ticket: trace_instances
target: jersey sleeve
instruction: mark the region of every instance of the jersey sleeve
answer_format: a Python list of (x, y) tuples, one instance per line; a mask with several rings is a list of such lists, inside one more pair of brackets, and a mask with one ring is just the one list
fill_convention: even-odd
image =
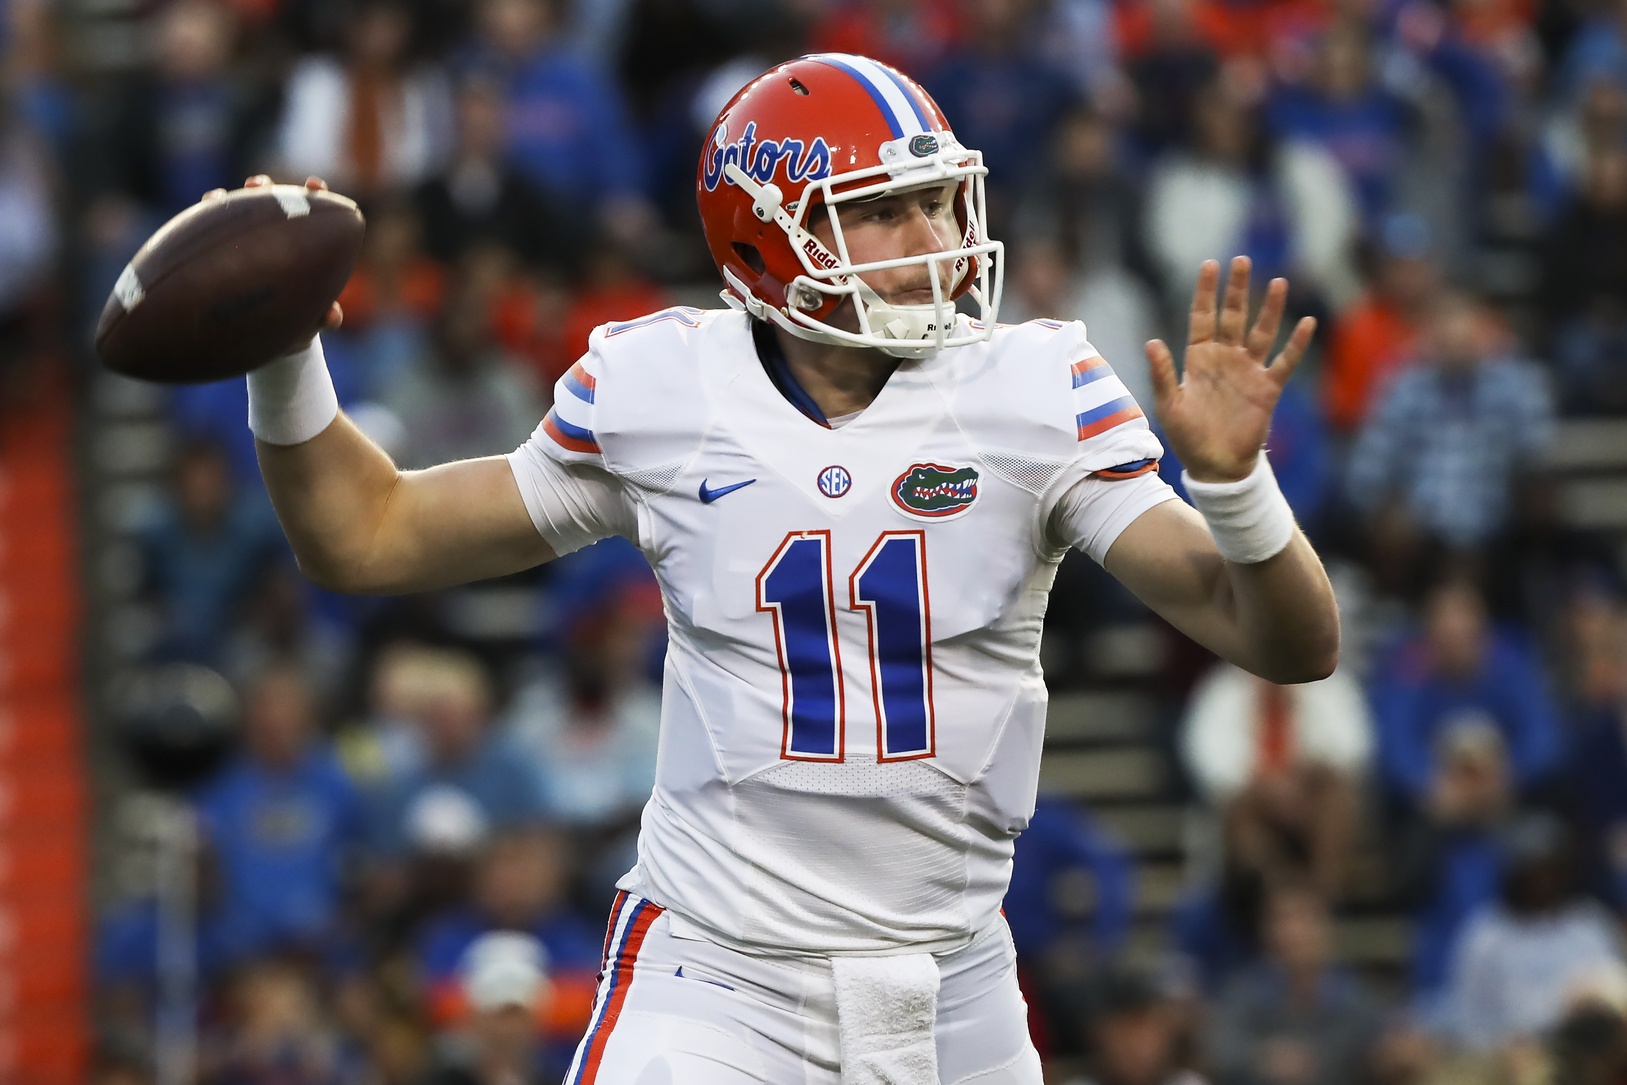
[(1075, 442), (1075, 454), (1050, 489), (1056, 497), (1048, 523), (1057, 542), (1080, 549), (1100, 563), (1121, 532), (1143, 512), (1178, 495), (1156, 473), (1163, 448), (1136, 400), (1108, 362), (1085, 337), (1082, 323), (1061, 328)]
[(1142, 409), (1124, 383), (1086, 337), (1083, 324), (1073, 324), (1063, 331), (1071, 392), (1070, 407), (1077, 444), (1075, 466), (1079, 474), (1099, 473), (1105, 478), (1126, 478), (1153, 471), (1163, 450), (1161, 443), (1152, 431)]
[(566, 464), (586, 464), (602, 468), (606, 466), (605, 456), (595, 429), (596, 422), (600, 360), (590, 351), (574, 364), (555, 384), (553, 403), (531, 440), (550, 458)]
[(583, 357), (555, 385), (555, 403), (527, 441), (507, 457), (518, 487), (536, 529), (559, 556), (615, 534), (636, 539), (637, 510), (622, 481), (609, 470), (594, 428), (598, 381), (592, 353)]
[(527, 441), (507, 457), (524, 503), (539, 533), (559, 557), (604, 538), (619, 535), (637, 540), (637, 510), (621, 481), (605, 469), (590, 464), (565, 462), (551, 453), (545, 420)]
[(1078, 478), (1062, 492), (1051, 514), (1050, 530), (1057, 543), (1081, 549), (1100, 565), (1119, 536), (1136, 518), (1157, 505), (1180, 497), (1156, 472), (1148, 470), (1126, 478), (1114, 478), (1096, 472)]

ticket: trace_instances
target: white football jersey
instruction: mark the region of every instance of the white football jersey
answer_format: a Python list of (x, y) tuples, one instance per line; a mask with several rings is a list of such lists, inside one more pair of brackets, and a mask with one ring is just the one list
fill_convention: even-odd
[[(1086, 340), (1083, 325), (1038, 321), (997, 329), (991, 341), (900, 364), (874, 403), (842, 427), (824, 428), (782, 396), (760, 362), (746, 315), (679, 308), (596, 330), (588, 353), (557, 385), (553, 410), (511, 461), (533, 517), (557, 548), (619, 531), (634, 539), (656, 571), (670, 628), (656, 787), (643, 815), (638, 864), (620, 883), (726, 943), (779, 952), (827, 954), (957, 949), (995, 916), (1007, 886), (1014, 840), (1033, 812), (1047, 698), (1037, 653), (1054, 570), (1071, 542), (1101, 555), (1128, 522), (1173, 494), (1151, 471), (1162, 449), (1128, 392)], [(574, 533), (543, 522), (539, 487), (558, 493), (560, 475), (586, 480), (580, 505), (598, 505)]]

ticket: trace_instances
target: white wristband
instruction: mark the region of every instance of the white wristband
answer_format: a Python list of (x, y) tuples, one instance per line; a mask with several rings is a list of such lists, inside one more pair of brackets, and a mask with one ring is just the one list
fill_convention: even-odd
[(339, 405), (319, 337), (314, 337), (308, 347), (267, 363), (247, 374), (249, 427), (257, 439), (272, 445), (294, 445), (310, 440), (327, 428), (338, 414)]
[(1267, 560), (1283, 550), (1293, 538), (1296, 528), (1292, 512), (1277, 483), (1266, 455), (1262, 450), (1253, 471), (1243, 479), (1231, 482), (1205, 482), (1192, 479), (1189, 474), (1182, 475), (1185, 488), (1193, 504), (1206, 520), (1221, 555), (1228, 561), (1241, 564), (1253, 564)]

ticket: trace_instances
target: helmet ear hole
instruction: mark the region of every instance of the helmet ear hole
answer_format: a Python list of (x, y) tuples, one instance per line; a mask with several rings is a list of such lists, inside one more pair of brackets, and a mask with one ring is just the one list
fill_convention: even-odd
[(759, 250), (755, 245), (739, 242), (732, 242), (732, 248), (751, 271), (760, 276), (766, 271), (766, 264)]

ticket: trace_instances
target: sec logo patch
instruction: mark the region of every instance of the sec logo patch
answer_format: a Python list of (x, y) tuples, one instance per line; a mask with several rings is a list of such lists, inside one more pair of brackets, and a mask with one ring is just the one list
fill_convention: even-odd
[(821, 470), (817, 478), (818, 488), (823, 495), (829, 498), (840, 498), (850, 490), (852, 483), (851, 474), (841, 465), (831, 465)]

